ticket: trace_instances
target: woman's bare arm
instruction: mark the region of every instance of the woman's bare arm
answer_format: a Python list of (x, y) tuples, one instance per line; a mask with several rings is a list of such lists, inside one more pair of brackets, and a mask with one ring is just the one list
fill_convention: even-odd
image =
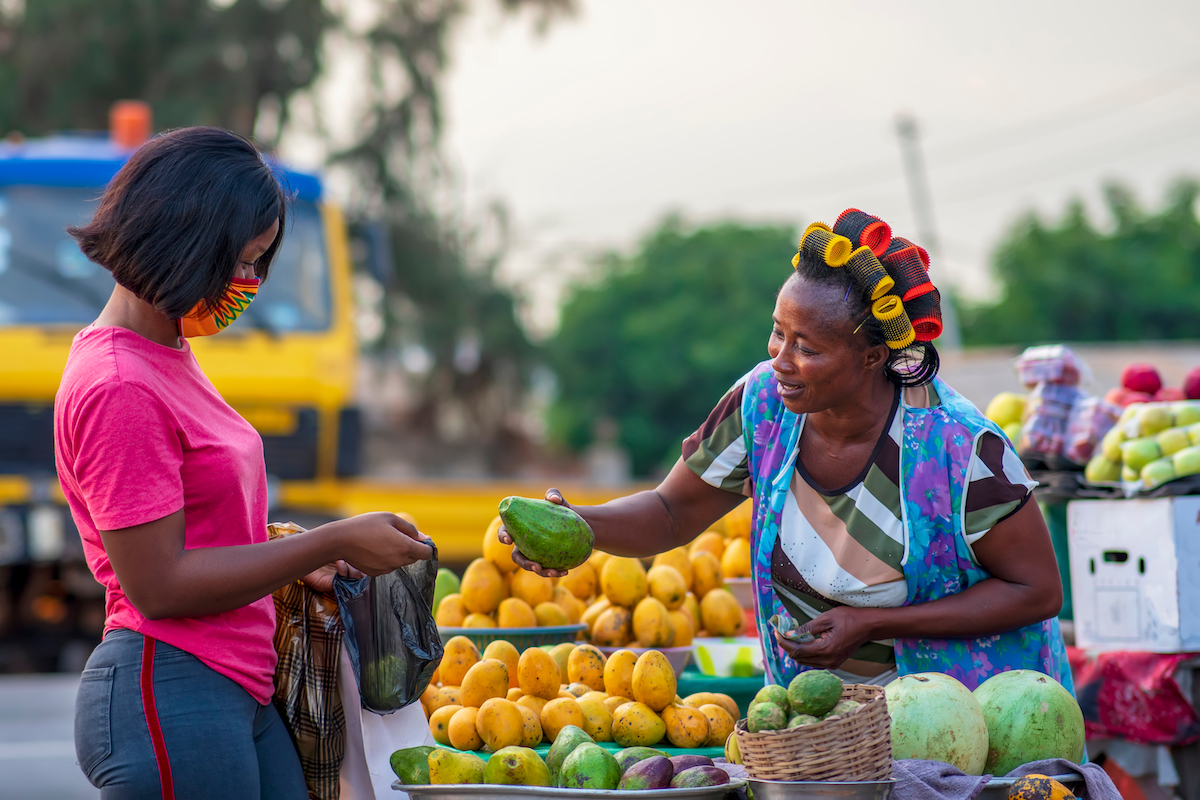
[(992, 576), (953, 596), (898, 608), (835, 608), (814, 619), (806, 628), (820, 638), (809, 644), (799, 644), (776, 637), (791, 656), (804, 665), (835, 668), (866, 641), (893, 638), (973, 638), (1011, 631), (1058, 615), (1062, 604), (1062, 586), (1050, 537), (1037, 503), (1031, 499), (1019, 511), (996, 525), (972, 546), (977, 560)]
[(101, 533), (103, 545), (123, 590), (136, 609), (149, 619), (197, 617), (243, 607), (329, 563), (343, 559), (369, 575), (378, 575), (432, 556), (432, 549), (414, 527), (395, 514), (375, 513), (329, 523), (305, 533), (251, 545), (185, 549), (184, 514), (182, 510), (161, 519), (138, 526)]
[[(689, 542), (746, 499), (741, 495), (716, 488), (704, 482), (680, 459), (656, 489), (643, 491), (596, 506), (571, 506), (591, 527), (595, 535), (595, 548), (619, 556), (645, 557), (669, 550)], [(514, 560), (524, 568), (549, 577), (560, 577), (565, 571), (544, 569), (514, 550)], [(552, 502), (566, 502), (557, 489), (549, 489), (545, 497)], [(499, 537), (508, 545), (512, 540), (502, 527)]]

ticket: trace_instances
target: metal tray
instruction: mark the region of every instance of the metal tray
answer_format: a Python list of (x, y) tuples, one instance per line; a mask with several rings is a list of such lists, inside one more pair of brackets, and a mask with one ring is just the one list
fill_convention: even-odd
[(751, 777), (749, 784), (755, 800), (808, 800), (808, 798), (836, 798), (840, 800), (888, 800), (896, 781), (892, 779), (877, 781), (847, 781), (843, 782), (821, 781), (786, 781), (758, 780)]
[(421, 785), (407, 786), (396, 780), (392, 785), (393, 789), (407, 793), (415, 800), (500, 800), (528, 796), (550, 800), (650, 800), (656, 798), (670, 798), (674, 800), (718, 800), (728, 792), (736, 791), (746, 785), (745, 780), (732, 780), (727, 784), (705, 787), (634, 791), (567, 789), (555, 788), (481, 784)]
[[(1005, 800), (1011, 787), (1018, 779), (1011, 777), (992, 778), (976, 797), (976, 800)], [(1085, 780), (1080, 773), (1068, 773), (1064, 774), (1047, 776), (1065, 785), (1073, 791)]]

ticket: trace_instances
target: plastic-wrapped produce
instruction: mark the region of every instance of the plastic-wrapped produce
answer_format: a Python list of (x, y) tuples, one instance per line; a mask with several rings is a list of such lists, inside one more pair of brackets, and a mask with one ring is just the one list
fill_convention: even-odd
[(1044, 345), (1027, 348), (1018, 359), (1015, 365), (1020, 382), (1029, 390), (1042, 383), (1076, 386), (1092, 377), (1086, 365), (1070, 348), (1063, 345)]
[(1078, 465), (1085, 465), (1095, 452), (1100, 441), (1117, 422), (1121, 413), (1120, 407), (1093, 396), (1087, 396), (1079, 399), (1071, 411), (1067, 421), (1066, 437), (1063, 454), (1069, 460)]
[(1022, 454), (1033, 453), (1045, 456), (1063, 456), (1066, 444), (1068, 420), (1077, 401), (1082, 397), (1082, 393), (1072, 385), (1049, 383), (1038, 383), (1031, 391), (1027, 401), (1025, 418), (1018, 447)]

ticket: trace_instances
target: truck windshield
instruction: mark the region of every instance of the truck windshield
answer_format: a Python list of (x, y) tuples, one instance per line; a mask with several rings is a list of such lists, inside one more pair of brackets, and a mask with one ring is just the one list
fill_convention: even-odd
[[(31, 325), (90, 325), (106, 303), (113, 287), (111, 273), (86, 259), (64, 228), (89, 221), (100, 193), (93, 189), (31, 186), (0, 186), (0, 326)], [(274, 333), (327, 330), (331, 315), (330, 282), (321, 216), (314, 204), (296, 200), (291, 208), (283, 244), (252, 306), (230, 327), (244, 330), (258, 328)]]

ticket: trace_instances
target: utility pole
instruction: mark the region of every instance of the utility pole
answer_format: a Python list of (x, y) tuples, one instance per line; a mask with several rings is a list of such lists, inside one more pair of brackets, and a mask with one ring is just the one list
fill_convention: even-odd
[[(934, 264), (941, 262), (942, 253), (936, 233), (931, 196), (920, 146), (916, 118), (901, 113), (896, 119), (896, 125), (911, 203), (918, 231), (919, 243), (934, 256)], [(962, 343), (951, 285), (947, 275), (938, 288), (942, 299), (943, 332), (938, 342), (941, 349), (948, 351), (961, 351)]]

